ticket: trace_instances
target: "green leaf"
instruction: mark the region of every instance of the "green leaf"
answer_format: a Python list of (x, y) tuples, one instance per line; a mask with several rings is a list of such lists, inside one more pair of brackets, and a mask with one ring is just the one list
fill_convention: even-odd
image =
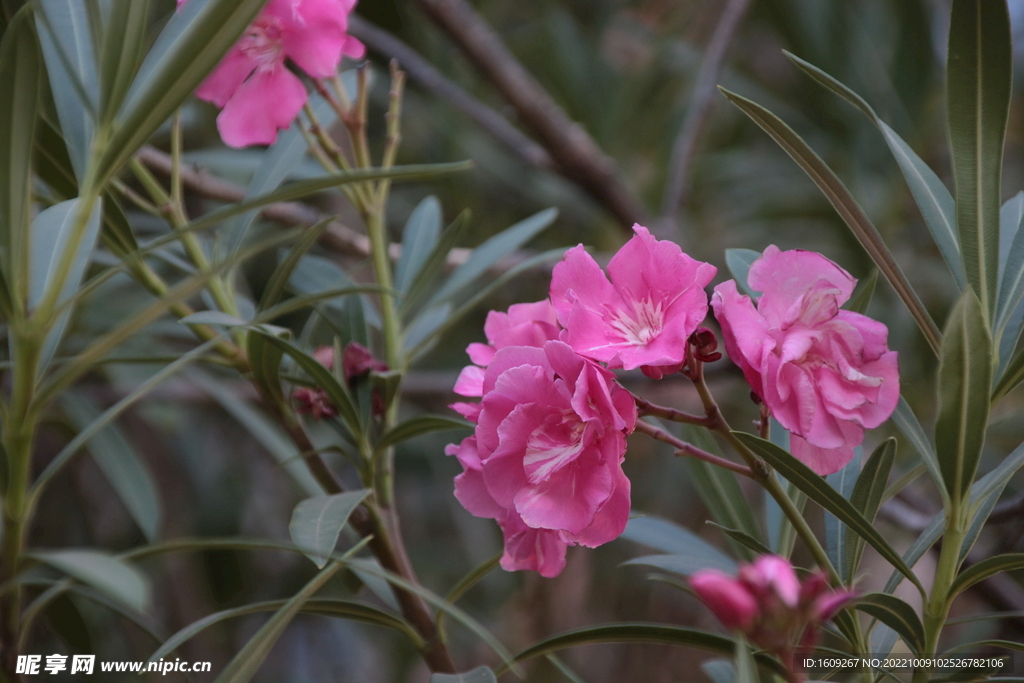
[(921, 457), (923, 463), (944, 499), (949, 499), (935, 450), (912, 409), (903, 397), (901, 396), (891, 419), (900, 431), (909, 441)]
[[(1001, 369), (1009, 359), (1020, 335), (1023, 318), (1020, 314), (1024, 297), (1024, 230), (1019, 229), (1020, 223), (1024, 218), (1024, 192), (1021, 192), (1005, 204), (1001, 213), (1001, 232), (1008, 233), (1005, 260), (1000, 260), (999, 295), (995, 320), (993, 338), (998, 341), (998, 346)], [(1015, 221), (1018, 223), (1010, 230), (1002, 223)]]
[(255, 334), (248, 334), (245, 338), (247, 356), (254, 380), (267, 397), (279, 404), (283, 404), (285, 399), (281, 383), (280, 368), (283, 356), (283, 352), (280, 348), (267, 344), (263, 336)]
[(956, 229), (955, 203), (950, 192), (931, 168), (927, 166), (900, 136), (881, 119), (867, 102), (852, 90), (822, 70), (788, 52), (783, 52), (788, 58), (817, 82), (844, 98), (867, 116), (881, 132), (903, 175), (935, 241), (960, 290), (964, 289), (966, 282)]
[(13, 296), (20, 310), (27, 295), (27, 267), (30, 244), (28, 229), (31, 213), (33, 143), (42, 67), (35, 35), (28, 21), (29, 11), (27, 7), (19, 13), (0, 41), (0, 92), (5, 93), (0, 99), (0, 310), (9, 320)]
[(754, 250), (737, 248), (731, 248), (725, 250), (726, 263), (730, 272), (742, 291), (749, 296), (755, 299), (760, 297), (762, 294), (751, 289), (748, 283), (748, 276), (749, 270), (754, 261), (761, 257), (761, 253)]
[[(74, 199), (52, 206), (39, 213), (32, 222), (31, 247), (30, 251), (28, 304), (30, 310), (35, 308), (53, 288), (59, 287), (58, 305), (68, 301), (79, 287), (89, 262), (99, 234), (102, 211), (102, 200), (96, 200), (91, 212), (83, 225), (79, 223), (85, 205), (84, 200)], [(44, 343), (40, 363), (44, 367), (48, 364), (59, 343), (72, 310), (66, 309), (53, 321), (51, 330)], [(66, 262), (66, 250), (75, 247), (70, 263)], [(61, 268), (66, 265), (71, 266), (65, 271)]]
[(935, 434), (936, 452), (946, 489), (953, 501), (959, 501), (969, 490), (973, 482), (984, 443), (990, 409), (990, 389), (992, 381), (991, 341), (981, 303), (970, 288), (961, 297), (947, 320), (940, 359), (938, 384), (939, 402)]
[(987, 322), (991, 317), (996, 304), (1002, 157), (1011, 94), (1012, 42), (1007, 3), (981, 0), (953, 0), (947, 60), (947, 111), (953, 171), (955, 181), (957, 228), (967, 281), (975, 289)]
[(749, 550), (757, 555), (764, 554), (772, 554), (772, 551), (760, 541), (743, 531), (736, 529), (729, 528), (708, 520), (707, 524), (717, 528), (745, 549)]
[[(161, 517), (160, 501), (156, 485), (145, 462), (138, 455), (133, 447), (113, 422), (109, 422), (89, 439), (88, 446), (94, 459), (125, 505), (129, 513), (142, 530), (148, 541), (153, 542), (157, 536)], [(64, 412), (80, 431), (88, 429), (93, 422), (104, 419), (102, 414), (88, 401), (72, 393), (66, 393), (61, 396), (61, 405)]]
[[(288, 280), (288, 287), (297, 293), (314, 294), (340, 288), (350, 288), (357, 287), (340, 266), (323, 257), (306, 254), (302, 256)], [(337, 320), (332, 316), (325, 316), (333, 324), (339, 324), (346, 329), (338, 332), (343, 342), (354, 341), (367, 345), (365, 327), (367, 323), (377, 328), (381, 326), (380, 318), (373, 306), (364, 298), (360, 297), (354, 300), (360, 305), (350, 309), (350, 298), (336, 298), (326, 301), (328, 307), (341, 310), (343, 316)]]
[[(558, 634), (537, 642), (517, 654), (514, 659), (518, 662), (560, 651), (566, 648), (582, 645), (606, 643), (643, 643), (680, 645), (731, 656), (734, 651), (734, 641), (728, 637), (700, 630), (663, 624), (623, 622), (590, 627)], [(753, 655), (759, 665), (781, 675), (783, 671), (777, 660), (762, 653)], [(504, 667), (496, 671), (499, 675), (505, 671)]]
[(338, 540), (340, 533), (352, 513), (370, 493), (369, 488), (332, 495), (318, 496), (301, 501), (294, 509), (289, 526), (290, 535), (294, 543), (321, 569), (325, 566)]
[(488, 666), (480, 666), (470, 671), (460, 674), (446, 674), (436, 673), (431, 675), (430, 679), (430, 683), (498, 683), (493, 671)]
[[(833, 515), (827, 512), (823, 515), (824, 527), (825, 547), (828, 557), (839, 576), (846, 576), (848, 570), (845, 551), (847, 540), (854, 535), (847, 533), (846, 526)], [(863, 448), (859, 446), (854, 449), (854, 457), (840, 470), (825, 477), (825, 482), (848, 501), (851, 497), (863, 458)]]
[(249, 25), (264, 4), (261, 0), (193, 0), (173, 14), (142, 63), (116, 115), (113, 135), (100, 153), (97, 175), (101, 182), (117, 171), (127, 160), (173, 113), (212, 70)]
[(1019, 385), (1024, 379), (1024, 346), (1019, 346), (1014, 352), (1012, 356), (1006, 363), (1002, 374), (992, 390), (992, 402), (997, 401)]
[(63, 136), (75, 175), (80, 182), (84, 179), (94, 135), (99, 83), (96, 70), (97, 61), (86, 4), (78, 0), (54, 0), (38, 4), (39, 10), (36, 15), (39, 38)]
[(557, 209), (549, 208), (513, 225), (487, 240), (473, 251), (465, 263), (456, 269), (440, 289), (431, 299), (431, 304), (439, 303), (451, 297), (473, 282), (502, 258), (522, 246), (554, 222), (558, 214)]
[(470, 212), (466, 209), (442, 232), (439, 239), (421, 268), (405, 291), (405, 297), (401, 303), (400, 310), (403, 318), (407, 318), (430, 293), (435, 282), (447, 264), (448, 256), (462, 232), (468, 224)]
[[(686, 575), (703, 568), (710, 567), (720, 569), (729, 573), (736, 573), (736, 563), (721, 551), (688, 530), (667, 520), (655, 517), (641, 516), (629, 520), (621, 538), (635, 542), (670, 554), (670, 555), (646, 557), (631, 560), (624, 564), (642, 564), (655, 566)], [(666, 566), (662, 560), (670, 565)]]
[(402, 251), (395, 272), (395, 287), (401, 292), (406, 292), (428, 261), (433, 250), (437, 245), (440, 237), (442, 216), (441, 204), (435, 196), (428, 196), (414, 209), (405, 226), (402, 239)]
[(150, 5), (149, 0), (110, 0), (111, 5), (108, 11), (99, 54), (99, 82), (100, 86), (99, 117), (101, 121), (109, 122), (124, 100), (140, 62), (147, 35)]
[(298, 593), (286, 602), (257, 632), (235, 656), (216, 679), (214, 683), (248, 683), (256, 673), (273, 646), (295, 616), (301, 611), (304, 606), (333, 576), (344, 564), (334, 561), (330, 566), (322, 570)]
[(851, 606), (877, 619), (891, 628), (899, 634), (914, 653), (921, 654), (925, 641), (924, 628), (918, 616), (912, 607), (902, 600), (891, 595), (883, 593), (871, 593), (858, 597)]
[(198, 312), (181, 318), (178, 322), (185, 325), (220, 325), (228, 327), (246, 326), (248, 322), (226, 313), (214, 310), (207, 310)]
[(744, 638), (740, 637), (736, 644), (734, 662), (736, 673), (735, 683), (760, 683), (759, 677), (751, 648)]
[[(299, 610), (304, 613), (343, 618), (365, 623), (389, 627), (403, 632), (416, 643), (419, 639), (413, 630), (399, 618), (374, 607), (355, 602), (331, 598), (311, 598)], [(153, 662), (167, 656), (183, 644), (207, 628), (232, 618), (270, 611), (276, 612), (286, 604), (286, 600), (274, 600), (251, 604), (214, 613), (192, 623), (172, 635), (147, 660)]]
[[(856, 509), (860, 511), (866, 520), (873, 523), (881, 502), (896, 454), (897, 445), (895, 439), (889, 438), (877, 447), (864, 465), (850, 495), (850, 501)], [(844, 577), (847, 581), (852, 582), (859, 566), (864, 547), (863, 539), (850, 533), (845, 539), (845, 573)]]
[(840, 179), (808, 145), (805, 141), (780, 119), (760, 105), (727, 90), (721, 89), (726, 96), (774, 139), (801, 167), (822, 191), (906, 305), (932, 349), (938, 354), (941, 340), (940, 332), (915, 291), (892, 256), (875, 227)]
[(474, 425), (463, 420), (453, 419), (435, 415), (420, 415), (401, 422), (384, 434), (376, 444), (378, 450), (400, 443), (420, 435), (433, 432), (456, 429), (473, 429)]
[(29, 557), (49, 565), (76, 579), (93, 587), (114, 599), (140, 612), (146, 612), (150, 603), (150, 587), (148, 579), (138, 570), (124, 561), (108, 553), (91, 549), (68, 549), (70, 550), (32, 551), (26, 553)]
[(917, 577), (880, 533), (850, 502), (841, 496), (818, 475), (797, 459), (774, 444), (749, 434), (738, 432), (733, 432), (736, 437), (810, 498), (845, 523), (851, 531), (859, 535), (924, 593), (923, 589)]
[(950, 587), (950, 600), (956, 595), (968, 589), (972, 586), (986, 579), (999, 573), (1024, 569), (1024, 553), (1010, 553), (987, 558), (973, 565), (959, 574)]

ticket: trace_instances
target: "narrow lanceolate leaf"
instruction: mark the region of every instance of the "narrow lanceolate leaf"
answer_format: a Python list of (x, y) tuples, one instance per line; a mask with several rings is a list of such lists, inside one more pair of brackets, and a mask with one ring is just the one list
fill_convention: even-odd
[(26, 7), (10, 25), (0, 42), (0, 108), (0, 311), (10, 313), (10, 295), (23, 307), (27, 288), (27, 275), (21, 276), (28, 261), (28, 227), (30, 218), (33, 144), (40, 81), (42, 74), (39, 51)]
[(858, 534), (901, 573), (923, 592), (923, 588), (918, 579), (902, 558), (885, 539), (853, 504), (841, 496), (818, 475), (790, 454), (770, 442), (742, 432), (734, 432), (735, 436), (811, 499), (845, 523), (852, 532)]
[(321, 569), (325, 566), (349, 517), (370, 492), (367, 488), (333, 495), (313, 497), (302, 501), (294, 508), (289, 528), (293, 542)]
[[(635, 642), (679, 645), (731, 656), (736, 648), (732, 638), (700, 630), (663, 624), (645, 623), (612, 623), (558, 634), (538, 641), (516, 655), (514, 659), (519, 662), (552, 653), (570, 647), (590, 644)], [(782, 667), (776, 659), (762, 653), (758, 653), (753, 656), (759, 665), (777, 673), (782, 673)], [(497, 673), (505, 671), (504, 666)]]
[(115, 117), (115, 132), (100, 155), (98, 178), (104, 180), (116, 171), (172, 114), (212, 70), (247, 27), (265, 3), (261, 0), (192, 0), (171, 17), (141, 65)]
[(442, 216), (441, 204), (435, 196), (427, 196), (414, 210), (407, 221), (402, 236), (402, 250), (395, 272), (395, 287), (401, 292), (405, 292), (427, 262), (440, 237)]
[(496, 683), (497, 680), (493, 671), (488, 666), (481, 666), (470, 671), (460, 674), (433, 674), (430, 678), (430, 683)]
[(910, 442), (921, 457), (923, 463), (943, 497), (947, 496), (945, 486), (935, 450), (915, 414), (905, 399), (901, 396), (896, 408), (891, 417), (892, 421)]
[(938, 414), (935, 431), (936, 452), (947, 492), (954, 501), (960, 501), (972, 485), (984, 443), (990, 407), (990, 390), (992, 377), (991, 342), (981, 302), (969, 288), (961, 297), (951, 313), (946, 327), (940, 359), (938, 388), (939, 396)]
[(140, 571), (123, 560), (101, 551), (89, 549), (67, 549), (69, 550), (31, 551), (27, 554), (32, 558), (45, 563), (84, 583), (89, 585), (139, 612), (146, 612), (150, 602), (150, 588), (148, 580)]
[(1000, 187), (1003, 150), (1011, 94), (1012, 44), (1009, 16), (1006, 2), (985, 0), (954, 0), (952, 7), (947, 62), (947, 111), (951, 148), (951, 157), (955, 182), (957, 228), (967, 281), (974, 288), (989, 321), (994, 311), (996, 301), (999, 242)]
[(913, 608), (907, 603), (891, 595), (883, 593), (870, 593), (858, 598), (853, 606), (857, 609), (871, 615), (897, 632), (911, 649), (914, 653), (921, 653), (925, 641), (923, 625)]
[[(896, 453), (896, 440), (890, 437), (874, 451), (862, 469), (851, 494), (850, 501), (864, 516), (869, 522), (873, 522), (882, 501), (883, 496)], [(852, 580), (856, 575), (864, 546), (864, 540), (853, 534), (848, 534), (845, 539), (845, 579)]]
[(635, 564), (658, 567), (677, 574), (688, 575), (705, 568), (713, 568), (732, 573), (736, 571), (736, 563), (721, 551), (686, 529), (666, 520), (653, 517), (639, 517), (630, 519), (621, 537), (671, 554), (650, 556), (630, 560), (625, 564)]
[(999, 573), (1024, 569), (1024, 553), (1011, 553), (988, 558), (977, 563), (962, 572), (953, 583), (950, 589), (950, 596), (954, 596), (980, 582)]
[[(999, 282), (999, 291), (993, 337), (999, 342), (1000, 358), (1008, 356), (1008, 352), (1016, 345), (1020, 334), (1019, 319), (1016, 325), (1010, 324), (1024, 297), (1024, 230), (1017, 229), (1012, 235), (1006, 253), (1006, 259), (1001, 264), (1001, 276)], [(1024, 193), (1020, 193), (1017, 197), (1006, 204), (1021, 204), (1024, 209)], [(1019, 226), (1020, 217), (1016, 216), (1005, 217), (1011, 221), (1016, 218)], [(1010, 213), (1016, 213), (1016, 207), (1011, 206)], [(1003, 214), (1007, 213), (1004, 207)]]
[(905, 141), (882, 120), (868, 103), (855, 92), (822, 70), (795, 56), (784, 51), (789, 59), (817, 82), (844, 98), (863, 113), (878, 127), (898, 164), (936, 244), (961, 290), (966, 286), (966, 282), (956, 229), (955, 205), (952, 195), (932, 169), (926, 165)]
[(112, 0), (99, 53), (99, 74), (100, 94), (98, 111), (100, 120), (109, 121), (120, 106), (131, 84), (140, 61), (147, 34), (150, 4), (149, 0)]
[(731, 101), (772, 137), (798, 164), (825, 195), (908, 308), (931, 347), (938, 354), (941, 335), (935, 323), (884, 243), (876, 228), (839, 178), (811, 148), (805, 141), (780, 119), (762, 106), (727, 90), (721, 89), (726, 96)]
[(285, 401), (280, 376), (280, 367), (283, 356), (283, 350), (267, 343), (262, 335), (250, 334), (246, 336), (246, 352), (253, 374), (253, 378), (265, 394), (272, 400), (280, 404)]
[(745, 639), (741, 637), (736, 644), (736, 650), (734, 658), (734, 665), (736, 673), (735, 683), (760, 683), (756, 665), (751, 648)]
[[(828, 557), (839, 576), (845, 577), (848, 571), (845, 550), (848, 536), (846, 526), (832, 514), (826, 512), (823, 519), (825, 547)], [(825, 477), (826, 483), (834, 489), (840, 495), (849, 500), (852, 495), (856, 481), (861, 470), (861, 464), (863, 460), (863, 448), (859, 446), (854, 449), (854, 457), (840, 470)]]
[[(90, 453), (125, 505), (128, 511), (150, 542), (155, 541), (159, 528), (161, 516), (160, 502), (156, 486), (147, 466), (120, 430), (112, 422), (97, 431), (88, 441)], [(80, 431), (86, 429), (95, 421), (104, 419), (103, 415), (88, 401), (71, 393), (61, 395), (61, 405), (65, 413)]]
[(215, 683), (248, 683), (256, 673), (273, 646), (295, 616), (300, 612), (303, 607), (327, 582), (343, 565), (339, 562), (334, 562), (328, 567), (320, 571), (306, 586), (279, 609), (257, 632), (236, 655), (216, 679)]

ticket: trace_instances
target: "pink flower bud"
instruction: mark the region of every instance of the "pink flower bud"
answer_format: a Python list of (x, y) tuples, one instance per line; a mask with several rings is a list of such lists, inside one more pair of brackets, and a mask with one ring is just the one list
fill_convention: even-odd
[(732, 578), (716, 570), (702, 570), (690, 577), (690, 584), (697, 595), (712, 611), (726, 628), (746, 633), (752, 630), (759, 610), (756, 599), (742, 582)]
[(786, 560), (776, 555), (764, 555), (756, 560), (753, 564), (742, 567), (739, 574), (739, 580), (762, 602), (769, 602), (774, 598), (781, 602), (785, 607), (791, 609), (796, 607), (799, 601), (801, 586), (798, 578), (791, 564)]

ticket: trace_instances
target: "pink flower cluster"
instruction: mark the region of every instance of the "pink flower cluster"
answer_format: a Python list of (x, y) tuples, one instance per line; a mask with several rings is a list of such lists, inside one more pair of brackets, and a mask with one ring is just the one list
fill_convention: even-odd
[(765, 403), (775, 418), (791, 433), (791, 453), (820, 475), (836, 472), (852, 460), (854, 448), (863, 441), (865, 428), (875, 428), (889, 418), (899, 400), (899, 379), (896, 353), (887, 349), (887, 327), (861, 314), (839, 309), (852, 295), (856, 281), (843, 269), (820, 254), (801, 250), (783, 251), (772, 245), (749, 268), (748, 283), (753, 290), (763, 292), (755, 307), (749, 296), (740, 295), (733, 280), (716, 286), (711, 303), (722, 329), (726, 349), (733, 361), (739, 365), (752, 389)]
[[(342, 369), (345, 380), (350, 385), (358, 378), (370, 372), (383, 372), (388, 370), (388, 365), (375, 359), (367, 348), (356, 342), (349, 342), (342, 353)], [(338, 416), (337, 408), (322, 388), (298, 387), (292, 394), (298, 412), (311, 415), (315, 420)], [(311, 356), (329, 370), (334, 368), (334, 348), (329, 346), (320, 346), (312, 352)], [(383, 413), (383, 407), (379, 404), (381, 400), (375, 393), (373, 399), (374, 403), (373, 408), (375, 414)]]
[(856, 595), (848, 590), (833, 591), (829, 586), (826, 575), (819, 570), (800, 582), (792, 565), (785, 559), (772, 555), (763, 555), (752, 564), (741, 566), (737, 577), (733, 578), (716, 570), (703, 570), (690, 577), (690, 584), (696, 594), (728, 629), (741, 632), (755, 645), (773, 652), (784, 652), (793, 648), (812, 649), (817, 643), (818, 629)]
[(643, 226), (633, 226), (636, 234), (609, 263), (610, 280), (581, 246), (572, 249), (555, 269), (549, 300), (512, 306), (507, 313), (491, 311), (484, 327), (489, 344), (472, 344), (466, 349), (474, 364), (463, 369), (454, 389), (459, 395), (482, 398), (479, 403), (456, 403), (451, 407), (476, 424), (475, 434), (445, 450), (459, 459), (465, 471), (456, 478), (456, 495), (465, 508), (477, 516), (496, 519), (505, 534), (505, 551), (501, 564), (506, 570), (529, 569), (551, 578), (563, 571), (568, 544), (596, 547), (621, 535), (628, 519), (630, 483), (622, 471), (626, 441), (638, 418), (633, 397), (617, 383), (608, 368), (637, 368), (657, 377), (678, 370), (685, 360), (687, 341), (707, 312), (706, 286), (715, 274), (715, 267), (692, 260), (671, 243), (655, 240)]
[[(213, 103), (222, 109), (217, 119), (218, 129), (225, 144), (234, 147), (274, 143), (278, 130), (287, 129), (306, 101), (307, 93), (302, 81), (285, 66), (287, 58), (312, 78), (326, 78), (334, 75), (343, 55), (360, 58), (364, 53), (364, 46), (348, 34), (348, 17), (355, 5), (355, 0), (269, 0), (242, 37), (195, 92), (199, 98)], [(178, 8), (182, 7), (188, 0), (178, 0)]]

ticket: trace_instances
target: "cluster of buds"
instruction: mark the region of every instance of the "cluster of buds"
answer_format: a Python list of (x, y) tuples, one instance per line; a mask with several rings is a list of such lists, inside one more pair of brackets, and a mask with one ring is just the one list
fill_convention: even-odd
[(688, 341), (692, 349), (693, 357), (697, 360), (704, 363), (714, 362), (722, 358), (722, 353), (718, 351), (718, 340), (713, 331), (706, 327), (697, 327), (695, 332), (691, 334)]
[[(342, 357), (342, 368), (345, 381), (351, 387), (355, 381), (371, 372), (387, 372), (388, 365), (375, 359), (367, 348), (356, 342), (350, 342), (344, 349)], [(292, 393), (298, 412), (310, 415), (316, 420), (337, 416), (338, 412), (335, 406), (322, 388), (299, 387)], [(312, 352), (312, 357), (331, 371), (334, 366), (334, 348), (329, 346), (321, 346)], [(383, 400), (375, 393), (374, 398), (374, 413), (383, 414)]]
[(728, 629), (742, 633), (752, 643), (770, 652), (786, 654), (794, 649), (813, 649), (817, 643), (819, 628), (856, 595), (850, 590), (832, 590), (824, 573), (818, 570), (800, 582), (793, 567), (786, 559), (773, 555), (764, 555), (751, 564), (741, 565), (736, 579), (716, 570), (705, 570), (695, 573), (690, 579), (690, 584), (696, 594)]

